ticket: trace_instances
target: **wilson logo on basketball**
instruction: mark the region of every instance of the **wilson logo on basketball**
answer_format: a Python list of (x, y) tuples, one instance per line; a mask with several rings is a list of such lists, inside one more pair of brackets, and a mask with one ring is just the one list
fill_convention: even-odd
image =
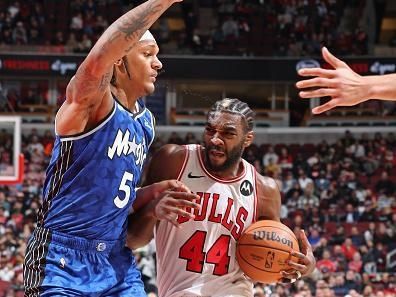
[(293, 242), (290, 240), (286, 238), (280, 236), (275, 232), (258, 231), (254, 231), (253, 234), (253, 239), (256, 240), (262, 240), (264, 239), (272, 241), (279, 242), (292, 248), (293, 250)]

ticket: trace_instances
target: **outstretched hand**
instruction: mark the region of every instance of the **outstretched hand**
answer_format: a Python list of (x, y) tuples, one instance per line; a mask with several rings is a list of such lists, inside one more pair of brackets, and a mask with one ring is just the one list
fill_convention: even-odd
[(295, 262), (289, 259), (289, 266), (294, 270), (286, 271), (281, 271), (282, 277), (281, 282), (287, 283), (291, 283), (302, 277), (310, 275), (314, 271), (316, 264), (316, 260), (313, 254), (312, 247), (309, 242), (304, 231), (301, 229), (299, 236), (300, 252), (292, 251), (290, 255), (294, 257), (298, 258), (298, 262)]
[(299, 95), (302, 98), (306, 98), (331, 97), (331, 100), (324, 104), (312, 109), (313, 114), (319, 114), (339, 106), (352, 106), (365, 101), (369, 99), (369, 92), (368, 87), (364, 84), (363, 77), (352, 70), (347, 64), (330, 53), (324, 46), (322, 49), (322, 55), (325, 61), (331, 65), (334, 69), (313, 68), (306, 68), (298, 70), (298, 74), (305, 77), (314, 77), (314, 78), (302, 80), (296, 83), (296, 87), (300, 89), (311, 88), (317, 88), (314, 90), (308, 90), (300, 91)]

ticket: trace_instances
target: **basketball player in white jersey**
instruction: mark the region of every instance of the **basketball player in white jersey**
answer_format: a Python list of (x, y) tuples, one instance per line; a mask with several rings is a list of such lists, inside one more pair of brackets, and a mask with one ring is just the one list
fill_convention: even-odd
[[(204, 134), (204, 146), (196, 145), (183, 146), (171, 144), (160, 149), (151, 160), (146, 183), (152, 183), (168, 179), (178, 179), (199, 196), (200, 209), (193, 211), (188, 209), (180, 210), (180, 215), (159, 220), (156, 218), (167, 213), (168, 202), (164, 199), (151, 200), (132, 217), (129, 232), (129, 244), (131, 248), (146, 244), (154, 235), (157, 249), (157, 283), (160, 297), (195, 296), (253, 296), (253, 282), (243, 274), (236, 261), (235, 253), (237, 240), (248, 226), (259, 219), (280, 220), (281, 197), (276, 183), (273, 179), (262, 176), (256, 172), (253, 166), (241, 158), (243, 151), (253, 142), (253, 113), (247, 104), (236, 99), (226, 98), (215, 103), (209, 113)], [(316, 265), (311, 247), (303, 231), (300, 235), (302, 253), (292, 253), (300, 259), (298, 263), (289, 263), (296, 270), (283, 273), (284, 281), (291, 281), (311, 273)], [(144, 221), (144, 226), (133, 223)]]

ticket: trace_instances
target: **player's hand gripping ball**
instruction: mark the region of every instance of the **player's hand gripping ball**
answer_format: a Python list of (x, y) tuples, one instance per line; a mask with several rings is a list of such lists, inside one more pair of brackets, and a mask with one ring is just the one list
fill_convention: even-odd
[(281, 281), (282, 277), (281, 271), (285, 271), (294, 270), (288, 264), (289, 259), (298, 263), (298, 258), (291, 256), (290, 251), (300, 251), (298, 242), (294, 233), (285, 225), (279, 222), (270, 220), (262, 220), (253, 224), (246, 229), (239, 239), (237, 243), (236, 257), (239, 265), (243, 272), (255, 281), (267, 284), (276, 283)]

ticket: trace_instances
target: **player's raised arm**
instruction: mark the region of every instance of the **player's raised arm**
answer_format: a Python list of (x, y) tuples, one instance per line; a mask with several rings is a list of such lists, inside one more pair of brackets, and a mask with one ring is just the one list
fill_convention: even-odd
[(299, 75), (306, 77), (315, 77), (297, 82), (296, 86), (300, 89), (315, 88), (314, 90), (303, 90), (299, 92), (300, 97), (305, 98), (331, 97), (330, 101), (320, 106), (315, 107), (312, 111), (315, 115), (329, 110), (338, 106), (352, 106), (371, 99), (396, 100), (396, 74), (392, 74), (371, 76), (362, 76), (353, 71), (346, 63), (333, 55), (324, 47), (322, 50), (322, 55), (325, 61), (331, 65), (334, 69), (312, 68), (307, 68), (299, 70)]
[(147, 30), (160, 16), (163, 12), (176, 2), (180, 2), (182, 0), (149, 0), (126, 13), (109, 26), (96, 43), (78, 69), (75, 75), (68, 84), (66, 92), (66, 101), (57, 116), (57, 125), (56, 129), (59, 134), (71, 134), (83, 132), (86, 128), (88, 122), (92, 122), (96, 123), (103, 119), (112, 108), (110, 90), (110, 82), (113, 72), (113, 65), (129, 53), (133, 47)]

